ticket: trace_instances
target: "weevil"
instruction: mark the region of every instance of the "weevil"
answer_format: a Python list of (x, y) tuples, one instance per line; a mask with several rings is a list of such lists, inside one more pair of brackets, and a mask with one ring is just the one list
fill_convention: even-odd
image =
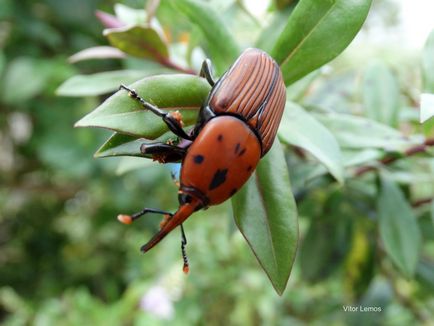
[(200, 76), (206, 78), (212, 88), (205, 102), (200, 109), (197, 121), (189, 133), (183, 130), (181, 116), (164, 111), (142, 99), (136, 91), (121, 84), (121, 88), (127, 91), (130, 97), (139, 102), (143, 108), (161, 117), (171, 131), (182, 140), (178, 145), (162, 143), (143, 144), (140, 149), (143, 154), (150, 154), (165, 162), (181, 161), (181, 168), (178, 193), (179, 207), (175, 213), (148, 208), (132, 215), (119, 214), (118, 219), (122, 222), (128, 224), (147, 213), (157, 213), (165, 215), (158, 232), (140, 249), (145, 253), (157, 244), (170, 232), (180, 225), (182, 237), (181, 246), (184, 263), (184, 271), (188, 271), (188, 261), (185, 253), (186, 239), (182, 224), (194, 212), (223, 202), (235, 194), (246, 182), (254, 171), (260, 159), (270, 150), (276, 135), (284, 109), (286, 97), (286, 90), (279, 65), (265, 52), (254, 47), (244, 51), (230, 68), (215, 82), (211, 72), (211, 64), (208, 59), (203, 62)]

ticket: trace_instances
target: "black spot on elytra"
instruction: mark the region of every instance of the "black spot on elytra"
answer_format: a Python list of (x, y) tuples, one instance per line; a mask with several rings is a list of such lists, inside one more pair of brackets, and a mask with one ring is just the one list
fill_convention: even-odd
[(236, 188), (235, 188), (231, 191), (230, 196), (232, 196), (236, 193), (238, 189)]
[(193, 159), (196, 164), (201, 164), (203, 162), (204, 158), (202, 155), (195, 155)]
[(252, 166), (250, 164), (247, 169), (248, 173), (249, 172), (252, 170)]
[(246, 148), (242, 149), (238, 155), (241, 156), (246, 152)]
[(235, 147), (235, 153), (236, 155), (239, 151), (240, 149), (240, 145), (238, 142)]
[(217, 138), (217, 140), (221, 142), (223, 139), (223, 135), (221, 134), (219, 134)]
[(218, 187), (226, 181), (226, 174), (227, 176), (228, 169), (224, 169), (222, 170), (218, 169), (215, 173), (211, 182), (209, 186), (209, 190), (212, 190)]

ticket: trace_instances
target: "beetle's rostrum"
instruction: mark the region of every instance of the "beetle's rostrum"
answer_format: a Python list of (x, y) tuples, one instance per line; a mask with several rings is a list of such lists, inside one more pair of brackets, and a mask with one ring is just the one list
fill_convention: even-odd
[(133, 90), (125, 86), (120, 87), (127, 90), (130, 97), (140, 102), (143, 107), (161, 117), (171, 131), (183, 140), (177, 145), (162, 143), (143, 144), (140, 149), (143, 154), (150, 154), (160, 162), (171, 162), (182, 161), (178, 197), (180, 206), (174, 214), (159, 210), (147, 208), (133, 215), (119, 215), (117, 219), (126, 224), (149, 212), (164, 214), (166, 217), (161, 224), (161, 229), (150, 241), (140, 248), (144, 253), (152, 248), (177, 226), (181, 226), (182, 240), (182, 252), (184, 260), (184, 271), (188, 270), (188, 262), (185, 253), (186, 238), (181, 224), (197, 210), (222, 203), (236, 193), (246, 182), (254, 171), (261, 157), (267, 153), (273, 144), (284, 109), (286, 97), (286, 91), (279, 65), (263, 50), (252, 48), (245, 50), (225, 74), (216, 83), (212, 77), (209, 59), (204, 61), (200, 75), (208, 81), (212, 87), (208, 97), (200, 110), (197, 122), (189, 134), (182, 129), (182, 121), (178, 115), (165, 112), (145, 101)]

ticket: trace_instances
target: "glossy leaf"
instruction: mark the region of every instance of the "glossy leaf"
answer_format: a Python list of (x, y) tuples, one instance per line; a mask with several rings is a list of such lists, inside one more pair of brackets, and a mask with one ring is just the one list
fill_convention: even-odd
[(142, 25), (135, 25), (133, 26), (129, 26), (104, 30), (104, 34), (108, 39), (111, 45), (130, 55), (141, 58), (151, 59), (160, 62), (168, 59), (169, 55), (168, 49), (166, 44), (161, 37), (153, 28)]
[[(162, 75), (145, 78), (130, 85), (144, 99), (162, 109), (169, 109), (180, 110), (185, 126), (193, 124), (196, 120), (198, 109), (206, 99), (210, 90), (210, 86), (205, 79), (196, 76), (188, 75)], [(124, 90), (120, 90), (105, 101), (96, 109), (84, 117), (76, 123), (75, 127), (98, 127), (110, 129), (115, 131), (133, 136), (154, 139), (169, 131), (166, 125), (162, 119), (151, 112), (143, 110), (142, 106), (136, 101), (128, 96), (128, 93)]]
[(161, 69), (156, 71), (148, 70), (144, 71), (136, 70), (120, 70), (118, 71), (112, 71), (97, 73), (89, 75), (76, 75), (63, 82), (56, 91), (57, 95), (64, 96), (72, 96), (76, 97), (89, 96), (96, 96), (112, 92), (118, 89), (121, 84), (130, 84), (146, 76), (152, 75), (157, 72), (162, 73)]
[(363, 83), (363, 102), (366, 115), (369, 118), (390, 126), (396, 127), (398, 123), (399, 105), (399, 86), (397, 81), (391, 70), (382, 61), (375, 61), (368, 66), (364, 74)]
[(118, 49), (113, 47), (107, 46), (97, 46), (95, 47), (87, 48), (69, 57), (68, 60), (71, 63), (75, 63), (81, 61), (95, 59), (109, 59), (113, 58), (117, 59), (126, 57), (124, 53)]
[(422, 70), (424, 85), (424, 92), (434, 93), (434, 73), (433, 75), (434, 67), (434, 29), (430, 34), (424, 48), (422, 55)]
[(347, 114), (329, 113), (316, 113), (315, 116), (317, 118), (333, 133), (341, 147), (357, 149), (355, 148), (379, 148), (392, 151), (397, 150), (401, 150), (410, 145), (419, 143), (421, 139), (411, 139), (406, 137), (397, 130), (372, 120)]
[(132, 156), (143, 157), (140, 151), (140, 147), (144, 140), (136, 137), (118, 133), (115, 132), (97, 151), (94, 155), (95, 158), (111, 157), (116, 156)]
[(288, 85), (301, 78), (339, 55), (350, 43), (360, 29), (367, 16), (372, 0), (301, 0), (295, 8), (274, 47), (271, 54), (281, 66), (285, 82)]
[(298, 239), (298, 226), (296, 206), (292, 193), (286, 162), (280, 143), (276, 140), (271, 150), (260, 162), (254, 174), (243, 188), (232, 199), (232, 204), (235, 221), (239, 229), (247, 241), (258, 261), (267, 274), (277, 293), (281, 295), (285, 288), (290, 274), (296, 251)]
[(204, 2), (200, 2), (195, 0), (170, 0), (172, 5), (182, 14), (186, 16), (190, 21), (200, 29), (204, 36), (204, 41), (213, 61), (217, 74), (219, 75), (226, 71), (239, 55), (240, 50), (235, 40), (223, 21), (219, 18), (220, 16), (213, 8)]
[(421, 243), (421, 236), (417, 221), (411, 207), (398, 185), (385, 175), (381, 175), (381, 186), (380, 195), (378, 199), (378, 212), (380, 236), (384, 244), (385, 250), (393, 262), (407, 277), (411, 277), (414, 273), (419, 259), (419, 254)]
[(341, 151), (339, 146), (333, 134), (310, 114), (306, 112), (303, 108), (292, 102), (287, 102), (286, 107), (279, 130), (279, 138), (282, 142), (303, 148), (316, 157), (321, 163), (325, 165), (330, 172), (340, 183), (344, 183), (344, 175)]

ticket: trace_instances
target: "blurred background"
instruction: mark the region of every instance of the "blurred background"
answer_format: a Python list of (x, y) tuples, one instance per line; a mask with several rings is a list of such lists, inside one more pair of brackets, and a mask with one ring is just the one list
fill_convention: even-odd
[[(127, 325), (190, 324), (229, 325), (380, 324), (391, 325), (426, 324), (431, 320), (434, 307), (433, 218), (429, 209), (423, 207), (419, 217), (427, 258), (412, 281), (382, 271), (375, 249), (375, 229), (369, 224), (375, 213), (370, 207), (367, 212), (338, 198), (347, 196), (349, 192), (333, 183), (317, 188), (299, 202), (301, 245), (287, 289), (281, 298), (276, 294), (233, 222), (229, 203), (198, 213), (186, 223), (191, 270), (188, 276), (182, 274), (178, 234), (170, 236), (146, 256), (140, 255), (139, 248), (157, 230), (160, 217), (151, 215), (129, 228), (116, 222), (117, 213), (132, 213), (146, 206), (173, 210), (177, 207), (176, 187), (172, 182), (168, 168), (154, 164), (132, 172), (119, 158), (93, 159), (93, 154), (111, 133), (103, 130), (73, 128), (74, 123), (97, 106), (107, 95), (69, 97), (56, 95), (56, 89), (67, 79), (78, 74), (91, 74), (141, 65), (136, 60), (91, 60), (70, 64), (68, 57), (88, 47), (108, 44), (102, 33), (104, 27), (95, 16), (96, 9), (110, 13), (118, 1), (102, 0), (1, 0), (0, 6), (0, 323), (7, 325), (71, 325), (100, 324)], [(360, 107), (361, 79), (367, 62), (379, 58), (387, 63), (398, 83), (402, 107), (416, 107), (422, 87), (420, 61), (425, 42), (434, 25), (432, 3), (428, 1), (384, 1), (375, 1), (364, 27), (352, 45), (336, 60), (324, 68), (309, 91), (303, 94), (302, 101), (314, 105), (332, 106), (337, 110), (345, 110), (349, 102), (355, 113)], [(210, 1), (220, 11), (242, 46), (249, 45), (271, 21), (275, 12), (269, 1), (226, 1)], [(366, 233), (332, 220), (326, 205), (332, 205), (331, 194), (341, 208), (338, 213), (353, 217)], [(382, 313), (347, 314), (341, 306), (361, 304), (382, 307)], [(180, 19), (162, 7), (157, 14), (161, 24)], [(144, 1), (119, 1), (131, 8), (144, 9)], [(434, 171), (425, 187), (433, 192)], [(312, 217), (327, 216), (312, 228)], [(408, 117), (417, 120), (417, 110), (408, 110)], [(184, 42), (185, 35), (172, 35), (177, 42)], [(360, 206), (367, 205), (365, 199), (354, 197)], [(302, 189), (295, 173), (294, 188)], [(305, 238), (320, 240), (308, 242), (313, 246), (303, 245)], [(339, 243), (329, 246), (333, 239), (339, 239)], [(293, 155), (289, 149), (289, 165)]]

